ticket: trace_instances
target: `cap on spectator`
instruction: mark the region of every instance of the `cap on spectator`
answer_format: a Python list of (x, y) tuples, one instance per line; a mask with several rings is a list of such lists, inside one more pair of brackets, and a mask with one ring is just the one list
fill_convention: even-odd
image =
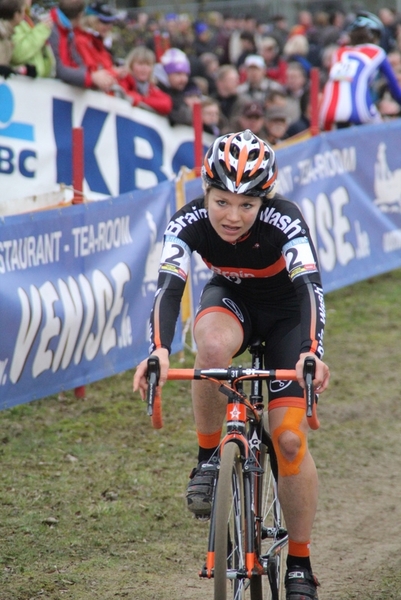
[(93, 2), (87, 6), (85, 10), (85, 14), (97, 17), (101, 22), (106, 23), (110, 23), (115, 21), (119, 19), (119, 15), (115, 9), (109, 5), (101, 2)]
[(251, 54), (246, 57), (246, 58), (244, 62), (245, 67), (249, 67), (252, 66), (257, 67), (263, 69), (266, 67), (265, 61), (264, 61), (263, 57), (256, 54)]
[(243, 106), (242, 111), (242, 115), (248, 118), (255, 117), (259, 118), (264, 116), (264, 110), (262, 105), (257, 102), (251, 101), (253, 102), (248, 102)]
[(184, 90), (184, 96), (193, 96), (202, 97), (202, 92), (195, 82), (189, 82), (185, 89)]
[(208, 27), (207, 23), (203, 22), (197, 22), (194, 27), (196, 34), (201, 34), (206, 31), (208, 31), (209, 27)]
[(190, 74), (190, 63), (185, 53), (177, 48), (170, 48), (163, 54), (160, 60), (162, 65), (164, 69), (167, 74), (178, 73), (182, 73)]
[(289, 117), (288, 113), (285, 107), (277, 106), (273, 106), (267, 110), (265, 115), (267, 120), (269, 121), (276, 120), (288, 121)]

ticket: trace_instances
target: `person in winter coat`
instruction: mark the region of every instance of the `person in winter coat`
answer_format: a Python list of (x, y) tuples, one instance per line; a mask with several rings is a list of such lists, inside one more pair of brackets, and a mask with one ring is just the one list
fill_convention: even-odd
[(84, 0), (60, 0), (58, 7), (54, 7), (50, 12), (53, 22), (53, 27), (49, 40), (56, 59), (56, 77), (66, 83), (83, 88), (94, 88), (108, 93), (117, 82), (117, 77), (101, 65), (100, 67), (87, 64), (79, 51), (79, 46), (77, 42), (77, 36), (80, 32), (80, 23), (85, 7)]
[(127, 72), (126, 67), (122, 65), (117, 66), (107, 45), (110, 33), (114, 23), (119, 19), (118, 14), (115, 9), (110, 6), (99, 2), (95, 2), (85, 7), (85, 12), (83, 16), (75, 30), (75, 41), (78, 53), (80, 54), (85, 64), (91, 71), (95, 71), (101, 68), (105, 69), (117, 80), (126, 76)]
[[(177, 48), (170, 48), (164, 52), (161, 57), (160, 62), (155, 65), (154, 73), (156, 78), (157, 86), (172, 98), (173, 107), (168, 116), (171, 125), (175, 125), (179, 124), (192, 126), (193, 120), (193, 99), (187, 101), (186, 92), (190, 91), (196, 87), (194, 83), (190, 78), (191, 69), (189, 60), (184, 52)], [(200, 96), (198, 100), (200, 103)]]
[(155, 55), (153, 51), (145, 46), (137, 46), (128, 55), (126, 59), (126, 67), (127, 75), (122, 79), (119, 82), (126, 94), (126, 98), (130, 100), (133, 106), (138, 106), (145, 109), (153, 111), (161, 115), (166, 116), (170, 113), (173, 107), (173, 102), (170, 95), (161, 90), (155, 83), (153, 77), (153, 71), (155, 63)]
[(25, 75), (33, 78), (36, 77), (36, 68), (31, 64), (26, 64), (22, 63), (16, 67), (11, 65), (14, 47), (13, 37), (16, 27), (20, 24), (24, 17), (24, 0), (2, 0), (0, 3), (0, 75), (5, 79), (14, 74)]
[(55, 58), (51, 47), (48, 40), (51, 34), (53, 22), (48, 12), (44, 13), (40, 16), (40, 20), (35, 23), (30, 14), (31, 0), (25, 0), (25, 9), (23, 18), (20, 22), (14, 29), (12, 36), (13, 50), (10, 63), (12, 66), (31, 65), (35, 68), (37, 77), (54, 77), (56, 64)]

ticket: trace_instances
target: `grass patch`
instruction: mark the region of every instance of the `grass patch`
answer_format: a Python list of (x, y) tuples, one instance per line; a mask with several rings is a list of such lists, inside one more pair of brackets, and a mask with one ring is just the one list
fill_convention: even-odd
[[(73, 392), (36, 401), (0, 412), (0, 456), (2, 464), (0, 494), (0, 600), (82, 600), (127, 598), (168, 600), (174, 597), (205, 598), (210, 591), (209, 582), (198, 582), (197, 573), (202, 564), (206, 547), (207, 525), (194, 521), (185, 509), (184, 496), (188, 475), (194, 464), (196, 449), (189, 384), (173, 381), (164, 388), (164, 429), (153, 431), (143, 403), (132, 392), (132, 371), (87, 386), (87, 399), (75, 399)], [(386, 464), (397, 455), (401, 418), (399, 366), (401, 359), (400, 329), (401, 313), (401, 269), (327, 295), (326, 359), (332, 370), (331, 388), (321, 399), (320, 413), (323, 429), (311, 437), (311, 445), (323, 484), (328, 481), (340, 496), (331, 499), (322, 497), (322, 522), (325, 509), (340, 504), (344, 489), (351, 481), (357, 495), (380, 494), (372, 488), (371, 460), (385, 474)], [(391, 600), (401, 598), (401, 568), (395, 552), (379, 554), (378, 567), (365, 587), (358, 581), (347, 582), (336, 594), (336, 600), (348, 600), (356, 598)], [(184, 364), (191, 367), (193, 358), (187, 353)], [(373, 533), (369, 552), (375, 554)]]

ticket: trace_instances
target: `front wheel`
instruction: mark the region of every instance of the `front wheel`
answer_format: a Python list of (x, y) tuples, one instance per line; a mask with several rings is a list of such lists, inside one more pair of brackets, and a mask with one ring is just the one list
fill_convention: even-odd
[(250, 581), (244, 578), (246, 569), (244, 538), (244, 491), (241, 460), (239, 446), (234, 442), (227, 442), (223, 449), (216, 492), (215, 533), (214, 599), (215, 600), (244, 600), (251, 596), (245, 595)]

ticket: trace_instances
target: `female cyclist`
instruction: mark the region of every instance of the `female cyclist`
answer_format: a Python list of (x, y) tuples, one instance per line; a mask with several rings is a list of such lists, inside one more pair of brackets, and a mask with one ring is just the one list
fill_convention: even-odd
[[(194, 335), (197, 346), (195, 368), (227, 367), (234, 357), (244, 352), (253, 336), (257, 335), (266, 343), (266, 363), (278, 368), (296, 368), (298, 381), (279, 385), (271, 384), (269, 391), (269, 426), (279, 463), (279, 494), (289, 535), (289, 550), (286, 579), (287, 600), (317, 599), (317, 580), (313, 577), (310, 559), (310, 539), (317, 503), (317, 472), (307, 445), (308, 428), (303, 395), (303, 364), (306, 356), (314, 355), (316, 362), (315, 386), (318, 392), (325, 391), (329, 380), (329, 369), (322, 360), (325, 307), (316, 254), (304, 218), (296, 205), (274, 191), (277, 174), (275, 154), (272, 148), (249, 130), (218, 137), (206, 153), (202, 170), (204, 196), (187, 204), (174, 215), (166, 228), (157, 289), (150, 321), (151, 353), (159, 357), (161, 369), (160, 385), (166, 381), (170, 350), (189, 267), (191, 253), (196, 250), (214, 274), (203, 290), (194, 325)], [(193, 382), (192, 394), (194, 414), (199, 445), (198, 464), (191, 473), (186, 496), (188, 507), (196, 516), (210, 513), (214, 472), (202, 468), (218, 447), (226, 408), (226, 399), (212, 382)], [(134, 388), (145, 398), (147, 359), (138, 365), (134, 378)]]

